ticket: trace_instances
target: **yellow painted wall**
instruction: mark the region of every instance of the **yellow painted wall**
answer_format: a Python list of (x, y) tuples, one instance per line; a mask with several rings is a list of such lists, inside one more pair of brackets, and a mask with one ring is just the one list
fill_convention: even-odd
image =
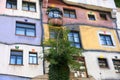
[[(80, 31), (80, 34), (82, 46), (84, 49), (91, 50), (99, 50), (114, 51), (120, 51), (120, 45), (118, 44), (120, 44), (118, 40), (117, 35), (115, 30), (105, 28), (95, 27), (89, 26), (82, 25), (78, 26), (78, 28), (79, 30), (76, 31)], [(113, 38), (114, 43), (115, 41), (115, 45), (113, 46), (109, 46), (101, 45), (100, 43), (99, 36), (99, 32), (106, 32), (107, 35), (107, 32), (111, 33), (111, 34)], [(44, 24), (44, 40), (48, 40), (49, 38), (49, 25), (48, 24)]]
[[(105, 28), (101, 28), (88, 26), (80, 26), (80, 33), (82, 41), (82, 45), (84, 49), (90, 49), (95, 50), (93, 49), (99, 50), (114, 51), (120, 51), (120, 47), (119, 43), (115, 30)], [(113, 37), (113, 39), (116, 45), (112, 46), (109, 46), (101, 45), (99, 39), (99, 32), (107, 32), (111, 33), (111, 34)]]

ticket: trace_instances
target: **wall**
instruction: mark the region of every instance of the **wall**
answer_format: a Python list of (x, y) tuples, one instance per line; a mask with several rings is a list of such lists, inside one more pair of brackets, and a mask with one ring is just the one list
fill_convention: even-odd
[(27, 2), (31, 1), (29, 2), (35, 2), (36, 4), (36, 12), (27, 11), (23, 11), (22, 8), (22, 0), (17, 0), (17, 9), (10, 9), (6, 8), (6, 0), (0, 0), (0, 15), (6, 15), (15, 16), (28, 17), (33, 18), (40, 19), (40, 13), (39, 8), (40, 8), (39, 4), (39, 0), (23, 0), (25, 1), (29, 1)]
[[(40, 45), (41, 43), (41, 34), (42, 36), (41, 32), (42, 33), (41, 29), (41, 25), (39, 24), (41, 24), (39, 20), (32, 19), (28, 18), (15, 17), (5, 16), (0, 16), (0, 25), (1, 23), (0, 28), (1, 28), (0, 31), (1, 36), (0, 37), (0, 42), (9, 44), (20, 43), (29, 44), (36, 45)], [(21, 36), (15, 34), (16, 28), (16, 21), (26, 22), (25, 21), (26, 19), (28, 23), (35, 23), (36, 27), (36, 37)]]
[[(116, 55), (117, 56), (119, 60), (120, 58), (119, 53), (114, 53), (100, 52), (96, 51), (94, 52), (90, 51), (88, 52), (84, 52), (83, 55), (85, 56), (86, 64), (88, 72), (88, 74), (92, 76), (97, 80), (105, 79), (110, 80), (119, 80), (120, 78), (119, 73), (116, 73), (114, 67), (112, 60), (113, 58), (114, 60)], [(107, 59), (109, 68), (100, 68), (98, 63), (98, 59), (97, 58), (101, 57), (99, 56), (104, 56), (102, 57)], [(101, 76), (100, 74), (101, 72)]]
[(73, 0), (75, 1), (71, 0), (65, 0), (63, 1), (67, 2), (71, 3), (69, 2), (80, 3), (78, 4), (82, 3), (80, 4), (85, 4), (89, 5), (102, 7), (107, 8), (116, 8), (114, 1), (115, 0)]
[[(80, 32), (82, 43), (83, 48), (89, 50), (98, 50), (113, 51), (119, 51), (120, 49), (120, 47), (117, 35), (116, 36), (116, 31), (112, 29), (102, 28), (98, 27), (86, 26), (81, 25), (80, 28)], [(100, 42), (99, 33), (111, 35), (112, 40), (113, 42), (113, 46), (105, 46), (100, 44)]]
[[(62, 2), (53, 0), (50, 0), (48, 5), (49, 7), (52, 6), (59, 8), (61, 10), (63, 11), (61, 12), (65, 12), (63, 10), (64, 8), (67, 9), (75, 10), (77, 18), (73, 19), (75, 18), (68, 18), (63, 16), (63, 25), (70, 24), (68, 25), (75, 24), (84, 24), (88, 25), (101, 26), (113, 28), (114, 27), (115, 28), (116, 27), (111, 18), (110, 12), (104, 12), (100, 11), (90, 10), (79, 7), (71, 6), (72, 5), (67, 5)], [(48, 22), (48, 18), (46, 13), (46, 9), (44, 7), (43, 12), (43, 22), (46, 23)], [(90, 13), (95, 15), (96, 20), (95, 21), (89, 20), (88, 15), (89, 13), (90, 15)], [(100, 17), (99, 13), (103, 13), (106, 14), (107, 18), (107, 20), (102, 20)]]
[[(39, 57), (42, 57), (43, 56), (42, 51), (42, 47), (36, 46), (24, 45), (20, 44), (8, 45), (0, 44), (0, 64), (1, 62), (0, 66), (1, 70), (0, 69), (0, 74), (14, 75), (18, 76), (27, 77), (31, 77), (29, 78), (35, 77), (39, 75), (43, 75), (43, 60)], [(12, 49), (16, 50), (15, 47), (15, 46), (19, 46), (19, 50), (22, 50), (23, 52), (23, 65), (11, 65), (9, 64), (10, 58), (10, 50)], [(38, 56), (38, 66), (37, 64), (35, 65), (29, 64), (29, 52), (32, 52), (32, 49), (36, 50), (34, 51), (37, 52)]]

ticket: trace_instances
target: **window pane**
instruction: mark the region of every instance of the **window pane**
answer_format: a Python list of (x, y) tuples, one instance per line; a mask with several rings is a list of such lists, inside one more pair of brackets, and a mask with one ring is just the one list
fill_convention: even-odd
[(74, 38), (75, 43), (76, 42), (79, 42), (79, 38)]
[(36, 11), (36, 7), (35, 4), (29, 4), (30, 11), (34, 11), (35, 12)]
[(25, 35), (25, 29), (19, 28), (16, 29), (16, 34)]
[(74, 33), (74, 37), (79, 37), (78, 33)]
[(75, 16), (75, 12), (73, 11), (70, 12), (70, 17), (73, 18), (77, 17)]
[(107, 45), (112, 45), (112, 42), (111, 41), (107, 41)]
[(80, 48), (80, 44), (75, 44), (76, 49), (77, 48)]
[(29, 29), (26, 30), (26, 35), (29, 36), (35, 36), (35, 30)]
[(73, 37), (68, 37), (68, 39), (70, 42), (74, 42), (74, 41)]
[(14, 9), (18, 8), (17, 7), (16, 4), (13, 4), (12, 7)]
[(24, 10), (29, 10), (28, 7), (28, 3), (24, 2), (23, 1), (22, 8)]
[(54, 16), (53, 11), (50, 11), (48, 15), (50, 17), (48, 18), (53, 18), (53, 14)]
[(32, 57), (29, 57), (29, 63), (32, 63)]
[(17, 64), (22, 64), (22, 57), (18, 56), (17, 59)]
[(37, 64), (37, 57), (33, 57), (33, 63), (36, 64)]
[(106, 45), (107, 44), (106, 41), (102, 40), (101, 39), (101, 44)]
[(7, 8), (12, 8), (11, 4), (7, 2)]
[(51, 38), (55, 39), (56, 37), (56, 33), (52, 31), (50, 31), (50, 38)]
[(15, 56), (11, 56), (10, 63), (11, 64), (15, 64), (15, 60), (17, 58)]
[(29, 56), (37, 57), (36, 56), (38, 55), (34, 53), (33, 54), (29, 54)]
[(65, 17), (69, 17), (70, 13), (69, 15), (69, 11), (65, 10), (64, 11), (64, 15)]

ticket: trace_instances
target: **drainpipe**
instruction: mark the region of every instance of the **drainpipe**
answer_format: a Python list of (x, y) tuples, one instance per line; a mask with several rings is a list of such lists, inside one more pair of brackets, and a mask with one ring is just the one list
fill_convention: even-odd
[(43, 52), (42, 50), (43, 54), (43, 74), (45, 74), (45, 65), (44, 52), (44, 47), (43, 43), (44, 39), (44, 33), (43, 20), (43, 13), (42, 12), (43, 0), (39, 0), (39, 4), (40, 8), (39, 7), (40, 15), (40, 20), (42, 32), (41, 37), (41, 42), (42, 48)]

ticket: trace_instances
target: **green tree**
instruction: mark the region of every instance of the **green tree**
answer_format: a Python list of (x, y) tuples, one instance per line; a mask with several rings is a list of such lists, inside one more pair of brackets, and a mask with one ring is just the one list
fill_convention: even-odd
[(68, 35), (69, 31), (65, 29), (57, 28), (53, 30), (56, 32), (57, 32), (56, 37), (56, 39), (49, 39), (48, 41), (44, 42), (50, 46), (50, 48), (49, 49), (45, 51), (45, 57), (44, 55), (45, 60), (46, 60), (50, 63), (49, 68), (49, 80), (69, 80), (70, 71), (71, 67), (73, 69), (79, 69), (80, 67), (79, 61), (78, 63), (76, 59), (75, 60), (73, 56), (81, 56), (81, 51), (83, 50), (73, 47), (71, 47), (71, 42), (69, 42), (68, 37)]

